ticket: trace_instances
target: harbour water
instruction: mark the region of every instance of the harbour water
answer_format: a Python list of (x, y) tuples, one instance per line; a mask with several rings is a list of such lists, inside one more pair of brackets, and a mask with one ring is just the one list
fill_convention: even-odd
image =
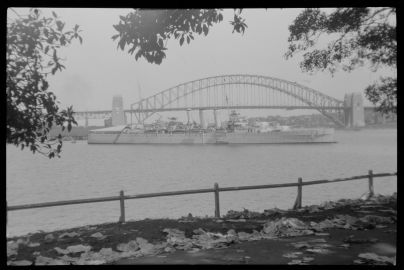
[[(366, 174), (370, 168), (376, 173), (391, 172), (397, 171), (397, 129), (364, 129), (359, 131), (336, 130), (335, 137), (338, 143), (326, 144), (272, 145), (89, 145), (85, 142), (65, 143), (61, 158), (49, 159), (8, 144), (6, 156), (7, 198), (8, 205), (14, 205), (76, 199), (92, 198), (118, 195), (121, 189), (128, 195), (157, 192), (205, 188), (211, 188), (216, 181), (220, 187), (297, 182), (298, 177), (302, 177), (303, 181), (340, 178)], [(84, 204), (14, 211), (8, 212), (7, 236), (20, 235), (40, 230), (46, 231), (107, 222), (117, 222), (120, 214), (118, 201)], [(206, 193), (166, 197), (130, 200), (126, 201), (126, 220), (135, 220), (149, 218), (176, 218), (190, 214), (196, 216), (214, 215), (214, 193)], [(285, 209), (291, 208), (296, 198), (296, 187), (261, 190), (254, 190), (220, 193), (221, 214), (225, 214), (229, 209), (238, 210), (248, 209), (258, 211), (275, 207)], [(307, 205), (345, 198), (357, 198), (367, 191), (367, 179), (303, 187), (303, 205)], [(375, 193), (390, 194), (397, 191), (397, 177), (387, 177), (374, 179)]]

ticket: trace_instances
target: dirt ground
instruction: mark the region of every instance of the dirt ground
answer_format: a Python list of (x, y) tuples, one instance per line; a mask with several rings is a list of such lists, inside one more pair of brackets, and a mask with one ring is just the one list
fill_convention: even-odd
[[(397, 204), (396, 198), (380, 202), (364, 201), (360, 203), (342, 205), (329, 208), (308, 207), (295, 211), (269, 210), (262, 213), (256, 213), (246, 210), (242, 212), (231, 211), (220, 219), (210, 218), (199, 218), (190, 216), (175, 220), (171, 219), (148, 219), (136, 221), (130, 221), (123, 224), (117, 223), (109, 223), (52, 232), (41, 232), (7, 239), (8, 244), (19, 241), (25, 243), (19, 245), (16, 252), (8, 256), (8, 265), (18, 261), (33, 262), (40, 256), (51, 258), (57, 258), (62, 255), (54, 248), (65, 249), (73, 245), (84, 245), (91, 246), (91, 250), (95, 252), (108, 248), (118, 252), (117, 245), (135, 240), (139, 237), (146, 239), (150, 244), (157, 244), (167, 240), (167, 233), (162, 231), (167, 228), (174, 228), (185, 232), (185, 237), (192, 238), (195, 234), (194, 230), (201, 228), (206, 232), (226, 234), (231, 228), (237, 233), (242, 232), (251, 233), (262, 230), (265, 223), (282, 218), (295, 218), (306, 223), (323, 221), (334, 218), (338, 215), (347, 215), (358, 218), (369, 216), (388, 217), (395, 221), (385, 224), (364, 224), (358, 229), (331, 228), (314, 234), (308, 235), (249, 241), (238, 241), (222, 248), (191, 250), (182, 250), (178, 249), (174, 251), (117, 260), (107, 263), (116, 265), (129, 264), (273, 264), (277, 265), (290, 264), (308, 264), (313, 265), (336, 264), (340, 265), (361, 264), (377, 264), (377, 261), (367, 260), (358, 261), (358, 255), (366, 253), (375, 254), (392, 258), (396, 256), (397, 232), (396, 216)], [(101, 233), (103, 239), (93, 237), (94, 233)], [(69, 255), (73, 257), (80, 257), (80, 252)], [(327, 249), (319, 248), (320, 243)]]

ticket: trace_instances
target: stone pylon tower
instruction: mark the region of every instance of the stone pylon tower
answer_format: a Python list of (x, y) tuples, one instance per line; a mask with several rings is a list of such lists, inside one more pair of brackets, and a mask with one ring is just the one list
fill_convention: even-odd
[(126, 120), (123, 108), (123, 99), (121, 95), (117, 95), (113, 97), (112, 106), (112, 126), (126, 125)]
[(364, 112), (362, 93), (350, 93), (350, 94), (346, 94), (344, 98), (345, 118), (345, 126), (348, 127), (365, 127)]

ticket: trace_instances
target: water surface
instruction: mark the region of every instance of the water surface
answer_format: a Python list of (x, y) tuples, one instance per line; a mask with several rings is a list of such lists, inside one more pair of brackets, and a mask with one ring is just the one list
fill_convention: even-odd
[[(89, 145), (85, 142), (70, 143), (66, 142), (63, 147), (62, 158), (50, 160), (40, 155), (21, 150), (11, 145), (7, 145), (7, 173), (7, 197), (8, 205), (13, 205), (75, 199), (79, 199), (118, 195), (121, 189), (128, 195), (137, 194), (213, 187), (215, 181), (222, 187), (297, 182), (298, 177), (302, 177), (303, 181), (340, 178), (366, 174), (370, 168), (376, 173), (397, 172), (397, 129), (366, 129), (359, 131), (336, 131), (335, 136), (339, 143), (332, 144), (254, 145)], [(75, 205), (15, 211), (8, 212), (7, 236), (19, 235), (38, 230), (48, 231), (84, 225), (118, 221), (120, 212), (119, 201), (100, 203)], [(211, 193), (176, 196), (129, 200), (125, 202), (127, 220), (135, 220), (147, 218), (178, 217), (191, 213), (195, 216), (214, 215), (214, 197)], [(296, 187), (261, 190), (254, 190), (220, 193), (221, 214), (225, 214), (229, 209), (238, 210), (247, 209), (257, 211), (275, 207), (286, 209), (291, 208), (296, 198)], [(367, 191), (367, 179), (303, 187), (303, 206), (343, 198), (357, 198)], [(390, 194), (397, 191), (397, 177), (375, 178), (375, 193)]]

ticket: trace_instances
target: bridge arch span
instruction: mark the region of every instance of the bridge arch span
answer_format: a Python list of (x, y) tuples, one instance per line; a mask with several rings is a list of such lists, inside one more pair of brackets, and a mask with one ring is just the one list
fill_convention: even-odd
[[(192, 109), (202, 109), (209, 110), (231, 108), (251, 109), (262, 108), (281, 108), (304, 109), (315, 109), (332, 120), (338, 125), (343, 126), (344, 124), (330, 112), (343, 111), (344, 107), (344, 102), (336, 99), (306, 86), (293, 82), (273, 77), (257, 75), (237, 74), (232, 75), (223, 75), (204, 78), (183, 83), (167, 89), (130, 105), (130, 107), (138, 122), (142, 123), (156, 112)], [(279, 100), (276, 99), (276, 93), (278, 93)]]

